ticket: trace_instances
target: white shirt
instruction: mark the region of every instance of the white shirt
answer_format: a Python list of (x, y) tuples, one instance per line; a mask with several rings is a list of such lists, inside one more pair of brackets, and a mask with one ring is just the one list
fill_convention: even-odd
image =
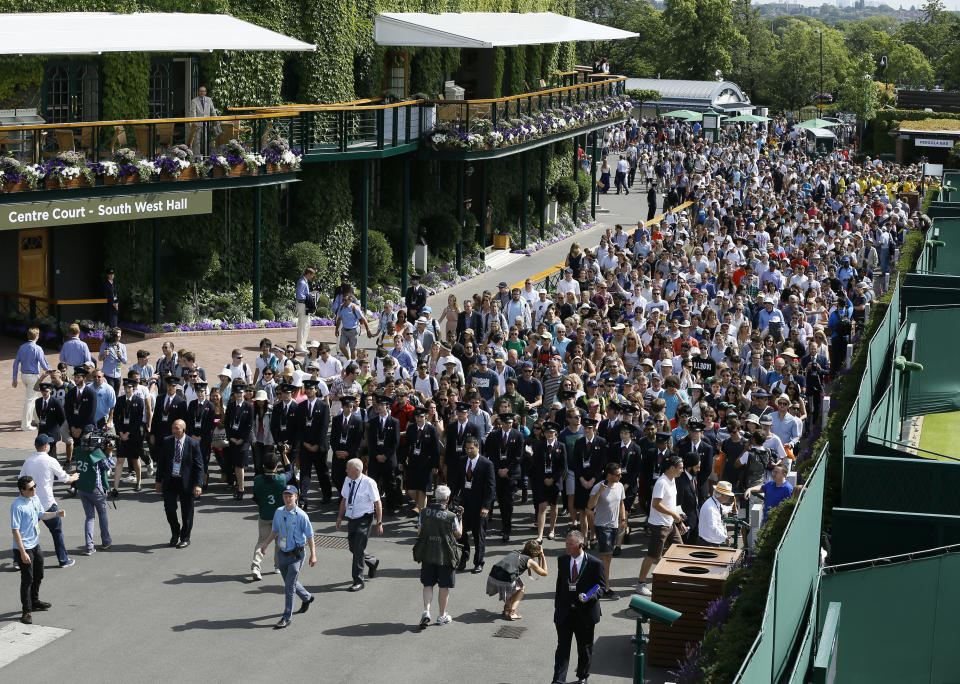
[(559, 293), (565, 295), (568, 291), (574, 293), (578, 298), (580, 295), (580, 289), (579, 282), (573, 279), (567, 281), (566, 277), (557, 283), (556, 290)]
[[(346, 478), (342, 487), (341, 495), (347, 503), (345, 513), (347, 518), (355, 519), (375, 512), (375, 503), (381, 499), (375, 480), (362, 474), (355, 480)], [(352, 499), (352, 505), (350, 495), (351, 485), (356, 482)]]
[(324, 361), (321, 356), (313, 360), (319, 367), (319, 377), (322, 379), (339, 377), (343, 369), (342, 362), (331, 354), (328, 354), (328, 360)]
[(727, 532), (726, 527), (722, 520), (723, 516), (723, 507), (715, 496), (711, 496), (701, 507), (699, 515), (698, 530), (699, 536), (705, 541), (716, 544), (725, 544), (727, 537)]
[(583, 564), (585, 560), (585, 554), (581, 551), (579, 556), (570, 558), (570, 568), (569, 572), (568, 577), (572, 579), (574, 572), (574, 567), (576, 567), (577, 576), (578, 578), (582, 574), (582, 570)]
[[(669, 477), (659, 477), (654, 486), (652, 496), (652, 500), (661, 499), (662, 506), (671, 511), (676, 511), (676, 487), (675, 480)], [(676, 521), (673, 517), (665, 514), (653, 506), (652, 501), (648, 521), (650, 525), (663, 526), (673, 525)]]
[(65, 483), (69, 477), (57, 460), (44, 452), (37, 452), (25, 460), (18, 477), (27, 476), (31, 477), (36, 484), (37, 488), (36, 494), (39, 499), (44, 511), (48, 509), (56, 503), (53, 491), (53, 485), (55, 478)]

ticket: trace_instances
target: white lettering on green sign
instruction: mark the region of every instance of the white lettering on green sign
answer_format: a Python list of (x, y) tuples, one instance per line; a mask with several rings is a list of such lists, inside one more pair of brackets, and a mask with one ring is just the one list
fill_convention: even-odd
[(0, 212), (0, 230), (29, 228), (92, 223), (124, 219), (135, 219), (212, 213), (212, 191), (188, 191), (188, 192), (76, 199), (7, 205)]

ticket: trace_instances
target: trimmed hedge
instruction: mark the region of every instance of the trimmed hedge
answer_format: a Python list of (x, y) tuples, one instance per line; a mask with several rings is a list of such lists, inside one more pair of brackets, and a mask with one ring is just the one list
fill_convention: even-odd
[(863, 139), (865, 145), (869, 140), (872, 148), (867, 151), (873, 154), (895, 153), (895, 139), (889, 136), (889, 131), (896, 127), (897, 123), (904, 121), (916, 121), (928, 119), (956, 119), (960, 124), (960, 115), (942, 112), (929, 112), (917, 110), (883, 110), (876, 113), (873, 119), (867, 124)]

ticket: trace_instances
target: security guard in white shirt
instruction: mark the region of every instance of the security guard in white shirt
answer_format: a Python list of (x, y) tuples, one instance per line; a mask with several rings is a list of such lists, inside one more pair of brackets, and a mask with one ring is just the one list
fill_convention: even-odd
[(365, 552), (372, 524), (377, 535), (383, 535), (382, 513), (382, 505), (376, 481), (362, 473), (363, 463), (358, 457), (347, 461), (347, 477), (341, 490), (340, 508), (337, 516), (336, 529), (340, 529), (344, 517), (348, 519), (348, 537), (349, 549), (353, 555), (352, 570), (353, 583), (348, 591), (355, 592), (364, 589), (363, 567), (366, 563), (369, 578), (374, 578), (380, 562), (376, 557)]

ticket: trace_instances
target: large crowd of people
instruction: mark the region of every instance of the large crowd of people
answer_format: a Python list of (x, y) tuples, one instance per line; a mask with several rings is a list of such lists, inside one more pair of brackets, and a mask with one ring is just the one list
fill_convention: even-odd
[[(264, 338), (254, 359), (233, 348), (204, 370), (193, 352), (165, 342), (155, 361), (146, 348), (129, 358), (117, 329), (94, 360), (73, 331), (56, 368), (49, 368), (32, 330), (13, 367), (28, 384), (23, 427), (39, 429), (38, 450), (75, 460), (82, 435), (107, 430), (115, 475), (88, 483), (106, 497), (121, 495), (125, 485), (139, 492), (144, 472), (163, 490), (175, 546), (189, 545), (192, 494), (223, 484), (241, 501), (252, 471), (261, 524), (251, 572), (259, 580), (266, 541), (287, 540), (281, 519), (296, 522), (300, 565), (308, 527), (298, 515), (339, 500), (338, 525), (346, 517), (354, 559), (352, 591), (361, 590), (380, 562), (366, 551), (370, 531), (381, 533), (383, 516), (414, 513), (435, 538), (454, 537), (442, 552), (423, 551), (424, 621), (429, 622), (433, 584), (441, 587), (440, 625), (451, 621), (445, 607), (457, 571), (484, 572), (488, 530), (496, 529), (503, 545), (524, 536), (524, 547), (491, 570), (488, 590), (504, 602), (503, 618), (517, 620), (524, 571), (547, 574), (543, 543), (563, 534), (572, 563), (558, 569), (558, 596), (565, 587), (587, 605), (617, 596), (609, 584), (611, 560), (645, 535), (648, 550), (638, 571), (639, 593), (650, 595), (647, 574), (671, 542), (728, 545), (733, 535), (723, 518), (746, 497), (763, 491), (767, 509), (790, 495), (789, 473), (803, 454), (804, 438), (821, 415), (823, 388), (839, 370), (909, 230), (926, 228), (910, 204), (920, 181), (918, 168), (857, 159), (847, 147), (812, 156), (801, 132), (782, 121), (726, 126), (716, 142), (706, 141), (696, 126), (679, 120), (632, 120), (609, 131), (605, 153), (618, 156), (617, 189), (635, 188), (664, 210), (661, 219), (608, 228), (596, 244), (570, 246), (560, 279), (548, 292), (540, 282), (500, 286), (434, 312), (416, 278), (404, 299), (379, 311), (376, 332), (354, 300), (347, 277), (333, 295), (339, 350), (312, 340), (302, 325), (295, 343), (277, 346)], [(283, 621), (290, 624), (293, 594), (314, 600), (296, 581), (297, 561), (281, 558), (288, 589)], [(183, 433), (200, 447), (188, 484), (181, 473)], [(40, 506), (19, 505), (59, 527), (56, 505), (45, 491)], [(595, 594), (573, 589), (585, 568), (603, 578)], [(298, 309), (307, 316), (311, 269), (297, 287)], [(359, 348), (360, 325), (378, 342), (375, 350)], [(91, 499), (86, 549), (92, 553), (94, 503)], [(596, 551), (600, 565), (581, 565), (584, 551)], [(556, 681), (567, 671), (558, 649)], [(27, 565), (30, 550), (20, 548), (14, 558)], [(44, 489), (53, 479), (28, 472)], [(72, 560), (58, 547), (61, 565)]]

